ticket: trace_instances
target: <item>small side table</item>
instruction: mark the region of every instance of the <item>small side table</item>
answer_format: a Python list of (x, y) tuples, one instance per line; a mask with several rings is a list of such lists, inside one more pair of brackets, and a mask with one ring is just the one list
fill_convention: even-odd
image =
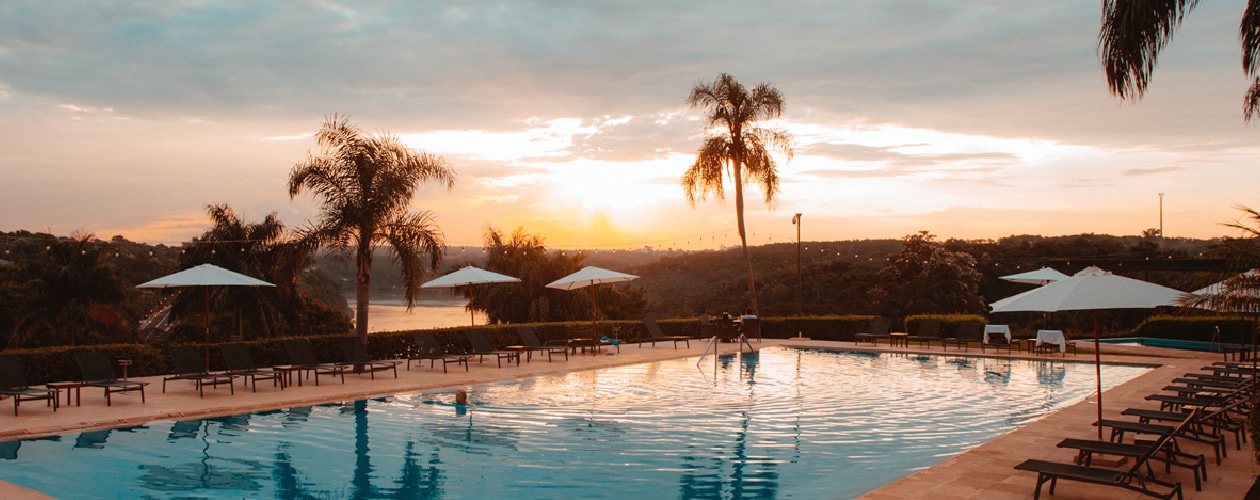
[(524, 352), (527, 356), (526, 362), (531, 361), (532, 355), (532, 350), (530, 347), (521, 345), (510, 345), (503, 348), (506, 351), (517, 352), (517, 363), (519, 366), (519, 354)]
[(128, 367), (132, 364), (132, 360), (128, 359), (121, 359), (117, 362), (122, 368), (122, 379), (127, 381), (128, 377), (127, 373), (128, 371)]
[(293, 373), (297, 372), (297, 384), (300, 388), (302, 385), (302, 372), (303, 368), (300, 366), (294, 365), (276, 365), (271, 368), (276, 371), (281, 372), (284, 380), (281, 385), (293, 386), (292, 377)]
[[(60, 395), (62, 390), (65, 390), (66, 394), (66, 406), (70, 405), (72, 393), (75, 400), (75, 406), (81, 406), (81, 397), (80, 390), (83, 385), (82, 382), (62, 381), (64, 382), (55, 382), (46, 384), (46, 387), (57, 391), (57, 399), (60, 400)], [(73, 394), (71, 391), (73, 388)]]
[(890, 347), (894, 347), (900, 345), (904, 347), (908, 348), (908, 341), (909, 333), (902, 333), (890, 333), (889, 336)]

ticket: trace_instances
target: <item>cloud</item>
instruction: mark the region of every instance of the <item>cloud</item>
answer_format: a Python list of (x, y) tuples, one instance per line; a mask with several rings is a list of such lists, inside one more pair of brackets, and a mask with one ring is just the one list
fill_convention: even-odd
[(1132, 177), (1150, 176), (1178, 172), (1182, 172), (1186, 170), (1185, 168), (1173, 166), (1167, 166), (1165, 167), (1139, 168), (1127, 169), (1121, 171), (1121, 176)]

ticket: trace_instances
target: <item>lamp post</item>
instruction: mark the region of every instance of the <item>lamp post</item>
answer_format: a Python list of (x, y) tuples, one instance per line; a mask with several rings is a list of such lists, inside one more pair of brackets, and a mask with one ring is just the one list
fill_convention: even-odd
[(798, 289), (798, 309), (797, 316), (803, 316), (803, 281), (801, 267), (801, 240), (800, 236), (801, 228), (801, 213), (795, 213), (791, 223), (796, 226), (797, 246)]
[(1158, 193), (1159, 197), (1159, 230), (1160, 242), (1162, 243), (1164, 240), (1163, 215), (1163, 201), (1164, 193), (1160, 192), (1162, 193)]

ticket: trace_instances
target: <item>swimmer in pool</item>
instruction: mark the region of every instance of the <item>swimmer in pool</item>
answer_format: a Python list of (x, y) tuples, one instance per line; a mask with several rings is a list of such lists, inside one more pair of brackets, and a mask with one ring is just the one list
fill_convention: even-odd
[(455, 397), (455, 404), (460, 405), (468, 405), (467, 392), (463, 389), (457, 389)]

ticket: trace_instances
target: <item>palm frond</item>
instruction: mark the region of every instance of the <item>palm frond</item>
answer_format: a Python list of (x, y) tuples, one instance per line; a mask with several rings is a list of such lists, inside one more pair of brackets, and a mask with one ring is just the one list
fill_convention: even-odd
[(1155, 67), (1159, 51), (1172, 39), (1173, 33), (1187, 13), (1197, 5), (1198, 0), (1104, 0), (1102, 11), (1102, 24), (1099, 35), (1100, 56), (1110, 91), (1122, 99), (1140, 99), (1144, 94)]
[(695, 161), (683, 175), (682, 183), (686, 197), (693, 208), (696, 200), (704, 200), (712, 193), (717, 200), (724, 200), (723, 175), (729, 162), (730, 152), (730, 145), (726, 136), (710, 136), (699, 150)]
[[(1242, 64), (1245, 74), (1250, 77), (1256, 77), (1260, 69), (1260, 0), (1249, 0), (1240, 23), (1239, 36), (1242, 48)], [(1251, 88), (1255, 88), (1254, 82)], [(1253, 93), (1249, 91), (1249, 96)], [(1249, 111), (1248, 116), (1252, 115)]]

